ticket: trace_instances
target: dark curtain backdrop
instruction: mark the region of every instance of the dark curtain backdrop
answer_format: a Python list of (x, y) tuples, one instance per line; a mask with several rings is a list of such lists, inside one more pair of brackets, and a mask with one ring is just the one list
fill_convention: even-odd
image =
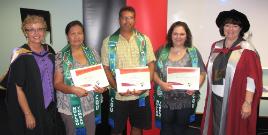
[(83, 0), (83, 23), (85, 27), (85, 31), (86, 35), (85, 41), (88, 46), (95, 48), (97, 52), (101, 52), (100, 51), (102, 44), (103, 39), (111, 34), (116, 31), (119, 27), (118, 19), (118, 15), (120, 8), (127, 4), (125, 0)]

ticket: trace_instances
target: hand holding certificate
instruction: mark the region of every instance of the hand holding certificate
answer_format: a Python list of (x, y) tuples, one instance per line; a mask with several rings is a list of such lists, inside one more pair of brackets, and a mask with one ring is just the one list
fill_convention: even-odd
[(188, 67), (167, 67), (167, 82), (171, 84), (174, 89), (191, 90), (199, 90), (199, 84), (200, 72), (200, 68)]
[(150, 79), (150, 72), (147, 66), (146, 67), (142, 67), (123, 69), (116, 69), (115, 72), (116, 74), (117, 90), (119, 93), (123, 93), (127, 92), (127, 90), (131, 91), (136, 90), (146, 90), (151, 88)]
[(105, 87), (109, 85), (109, 83), (108, 81), (102, 65), (100, 64), (96, 65), (81, 68), (70, 70), (73, 81), (75, 86), (80, 87), (86, 90), (90, 91), (94, 90), (94, 86), (103, 87)]

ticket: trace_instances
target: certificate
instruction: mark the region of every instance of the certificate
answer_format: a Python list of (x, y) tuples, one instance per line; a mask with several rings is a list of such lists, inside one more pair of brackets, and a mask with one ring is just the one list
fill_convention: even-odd
[(95, 85), (101, 87), (105, 87), (109, 85), (109, 83), (108, 81), (102, 65), (103, 64), (99, 64), (97, 65), (96, 65), (70, 70), (71, 76), (75, 86), (80, 87), (86, 90), (91, 91), (95, 89), (93, 88)]
[(172, 85), (174, 89), (191, 90), (199, 90), (199, 84), (200, 72), (200, 68), (188, 67), (167, 67), (167, 82), (171, 84)]
[(132, 91), (135, 90), (146, 90), (151, 88), (150, 79), (150, 72), (147, 66), (145, 67), (130, 68), (124, 69), (117, 69), (115, 70), (116, 76), (117, 90), (119, 93), (123, 93), (127, 91), (128, 90)]

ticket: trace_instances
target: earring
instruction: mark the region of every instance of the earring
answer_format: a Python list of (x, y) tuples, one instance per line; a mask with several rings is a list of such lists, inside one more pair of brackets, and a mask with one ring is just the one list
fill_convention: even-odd
[(28, 41), (28, 37), (25, 33), (26, 44)]
[(41, 44), (46, 44), (46, 40), (44, 38), (41, 42)]

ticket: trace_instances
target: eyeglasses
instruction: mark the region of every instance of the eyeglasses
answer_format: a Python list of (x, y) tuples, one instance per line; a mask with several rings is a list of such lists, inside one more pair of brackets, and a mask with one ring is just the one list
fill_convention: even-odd
[(45, 31), (45, 28), (39, 28), (35, 29), (31, 28), (32, 29), (25, 29), (25, 31), (30, 33), (31, 34), (36, 33), (40, 33)]
[(132, 16), (121, 16), (120, 18), (124, 20), (132, 20), (130, 21), (134, 20), (134, 17)]

